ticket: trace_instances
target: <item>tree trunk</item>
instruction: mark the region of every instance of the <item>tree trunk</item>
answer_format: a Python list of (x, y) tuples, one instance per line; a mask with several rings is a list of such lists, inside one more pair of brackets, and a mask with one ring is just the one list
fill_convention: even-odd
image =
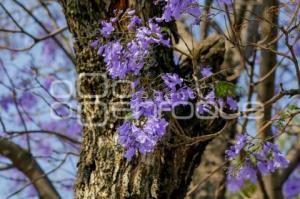
[[(199, 166), (195, 171), (188, 195), (185, 199), (211, 199), (209, 198), (221, 199), (225, 198), (226, 185), (225, 184), (226, 178), (225, 171), (223, 167), (225, 160), (225, 156), (224, 152), (227, 147), (227, 143), (229, 135), (220, 136), (212, 141), (210, 142), (202, 156), (201, 164)], [(207, 176), (211, 176), (208, 179)]]
[[(85, 123), (94, 124), (103, 122), (104, 118), (108, 118), (105, 126), (85, 125), (82, 149), (78, 166), (78, 172), (75, 190), (75, 198), (81, 199), (122, 198), (140, 198), (144, 199), (153, 198), (161, 198), (165, 199), (172, 198), (184, 198), (195, 167), (199, 164), (201, 156), (208, 141), (203, 142), (189, 146), (183, 145), (171, 148), (170, 143), (175, 143), (177, 139), (169, 129), (164, 139), (153, 153), (144, 156), (140, 155), (136, 156), (129, 162), (123, 157), (123, 152), (122, 148), (118, 147), (118, 140), (116, 131), (121, 121), (112, 116), (113, 103), (117, 100), (112, 94), (111, 90), (112, 80), (108, 80), (108, 88), (104, 88), (103, 82), (99, 76), (90, 76), (87, 78), (82, 78), (78, 85), (80, 93), (79, 100), (82, 105), (82, 118)], [(105, 65), (93, 49), (90, 48), (89, 43), (94, 39), (94, 33), (99, 27), (99, 20), (111, 17), (113, 8), (120, 8), (125, 9), (129, 6), (136, 9), (138, 14), (145, 19), (158, 14), (162, 10), (158, 7), (153, 5), (153, 1), (135, 0), (129, 1), (87, 0), (89, 1), (75, 0), (61, 0), (70, 30), (72, 33), (75, 41), (74, 45), (76, 56), (76, 68), (79, 76), (84, 73), (104, 74), (106, 70)], [(173, 70), (160, 67), (163, 66), (173, 66), (172, 50), (162, 47), (157, 49), (156, 56), (159, 67), (154, 71), (169, 70)], [(179, 121), (184, 129), (189, 126), (189, 132), (200, 135), (218, 131), (224, 126), (224, 122), (216, 121), (218, 125), (213, 125), (214, 129), (205, 130), (200, 127), (199, 122), (194, 122), (192, 127), (186, 122)], [(87, 98), (86, 95), (95, 95), (101, 93), (104, 89), (108, 89), (107, 95), (100, 99), (100, 97)], [(103, 104), (108, 106), (107, 110), (103, 109)], [(168, 24), (174, 27), (174, 23)], [(102, 105), (96, 102), (102, 101)]]
[[(277, 42), (275, 39), (278, 33), (277, 27), (278, 21), (278, 14), (279, 4), (278, 0), (263, 0), (263, 9), (264, 11), (262, 16), (263, 20), (261, 23), (261, 39), (264, 40), (263, 45), (267, 46), (271, 49), (275, 51), (277, 50)], [(278, 171), (263, 178), (263, 183), (265, 187), (266, 193), (270, 199), (282, 199), (283, 197), (281, 186), (278, 181)], [(263, 103), (271, 99), (274, 95), (275, 81), (275, 72), (274, 72), (266, 78), (263, 82), (259, 84), (258, 89), (258, 93), (257, 100)], [(273, 69), (277, 62), (277, 55), (269, 50), (262, 49), (261, 52), (260, 75), (261, 78), (265, 76)], [(265, 108), (262, 119), (257, 121), (257, 129), (259, 130), (264, 124), (272, 119), (272, 106)], [(264, 140), (272, 135), (271, 125), (263, 130), (259, 136)], [(263, 192), (263, 188), (259, 188), (261, 193)], [(262, 195), (260, 195), (260, 198), (263, 198)]]

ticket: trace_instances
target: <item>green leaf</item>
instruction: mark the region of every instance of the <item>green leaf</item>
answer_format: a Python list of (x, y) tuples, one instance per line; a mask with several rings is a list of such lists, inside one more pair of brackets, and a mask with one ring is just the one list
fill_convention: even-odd
[(289, 104), (287, 108), (290, 110), (297, 110), (298, 108), (298, 106), (294, 104)]
[(243, 197), (244, 198), (251, 198), (251, 196), (255, 193), (256, 189), (256, 185), (250, 182), (251, 181), (246, 181), (246, 182), (243, 188), (240, 192), (240, 193)]
[(126, 114), (125, 117), (126, 120), (130, 120), (134, 119), (132, 113), (130, 112)]
[(221, 97), (232, 96), (233, 97), (237, 95), (237, 92), (239, 89), (236, 85), (230, 82), (225, 81), (221, 81), (219, 82), (218, 82), (215, 89), (216, 91), (216, 95), (217, 97)]

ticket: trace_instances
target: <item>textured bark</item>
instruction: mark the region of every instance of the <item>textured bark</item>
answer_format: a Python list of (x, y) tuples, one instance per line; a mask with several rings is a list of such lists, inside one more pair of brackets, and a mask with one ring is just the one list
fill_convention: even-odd
[[(178, 142), (178, 138), (169, 130), (163, 141), (159, 144), (154, 152), (145, 156), (138, 155), (129, 162), (123, 157), (123, 150), (117, 144), (117, 137), (116, 128), (120, 125), (120, 121), (111, 116), (111, 110), (113, 109), (112, 102), (118, 100), (111, 95), (111, 86), (112, 80), (110, 80), (108, 85), (109, 89), (108, 94), (103, 98), (80, 98), (79, 100), (82, 104), (82, 119), (86, 122), (102, 122), (104, 117), (108, 118), (107, 124), (103, 127), (89, 125), (84, 127), (84, 133), (82, 149), (78, 166), (78, 173), (75, 191), (76, 191), (75, 198), (81, 199), (122, 198), (161, 198), (165, 199), (172, 198), (183, 198), (187, 190), (194, 169), (199, 163), (202, 154), (208, 141), (188, 146), (183, 145), (172, 148), (169, 144)], [(135, 8), (141, 16), (146, 19), (160, 12), (160, 8), (153, 5), (153, 1), (107, 1), (91, 0), (87, 1), (75, 0), (61, 0), (68, 23), (75, 40), (74, 46), (76, 54), (76, 66), (78, 74), (85, 73), (105, 73), (106, 69), (103, 63), (96, 54), (89, 46), (90, 41), (94, 39), (93, 34), (98, 28), (99, 20), (110, 17), (113, 8), (120, 8), (124, 9), (128, 6)], [(191, 136), (208, 134), (212, 132), (216, 132), (222, 128), (225, 122), (216, 120), (212, 124), (210, 128), (206, 128), (198, 121), (193, 120), (189, 121), (179, 121), (182, 126)], [(155, 57), (158, 63), (156, 70), (153, 70), (153, 77), (157, 76), (161, 71), (170, 72), (174, 69), (173, 65), (172, 50), (160, 47), (156, 48)], [(81, 82), (79, 88), (81, 93), (93, 95), (100, 93), (104, 89), (100, 79), (96, 77), (91, 77)], [(99, 101), (100, 101), (110, 106), (107, 112), (102, 107), (92, 103)], [(217, 56), (220, 52), (214, 53), (209, 49), (205, 50), (213, 56)], [(174, 33), (174, 24), (168, 24)], [(220, 63), (219, 59), (214, 59)]]
[[(225, 159), (225, 155), (224, 152), (227, 147), (227, 143), (228, 139), (226, 134), (225, 136), (220, 136), (212, 141), (206, 148), (204, 153), (201, 159), (201, 163), (194, 173), (193, 180), (189, 188), (194, 191), (185, 198), (188, 199), (201, 199), (216, 198), (218, 199), (225, 198), (225, 170), (221, 167), (224, 163)], [(203, 182), (201, 181), (205, 178), (210, 175), (212, 175)], [(197, 184), (202, 183), (200, 186)], [(218, 170), (215, 172), (213, 171)]]

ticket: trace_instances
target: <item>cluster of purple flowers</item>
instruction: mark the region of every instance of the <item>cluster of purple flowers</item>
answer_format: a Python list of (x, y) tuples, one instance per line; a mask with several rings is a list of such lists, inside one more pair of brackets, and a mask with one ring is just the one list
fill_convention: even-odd
[(152, 152), (154, 149), (157, 143), (162, 137), (165, 133), (168, 123), (165, 119), (161, 119), (153, 117), (149, 118), (148, 118), (142, 129), (138, 127), (134, 124), (129, 122), (130, 121), (126, 121), (118, 128), (119, 136), (119, 141), (122, 146), (125, 147), (126, 151), (125, 153), (125, 157), (129, 160), (135, 155), (137, 150), (143, 154), (145, 154), (148, 152)]
[[(221, 97), (217, 97), (215, 93), (215, 90), (212, 88), (211, 90), (198, 105), (197, 108), (198, 113), (203, 114), (206, 112), (209, 112), (211, 104), (213, 107), (214, 105), (220, 107), (218, 108), (224, 109), (225, 105), (229, 110), (233, 111), (237, 111), (238, 109), (238, 105), (234, 98), (230, 96), (228, 96), (225, 98)], [(201, 75), (205, 78), (210, 76), (213, 74), (212, 69), (211, 67), (202, 67), (200, 71)]]
[(1, 109), (6, 110), (4, 111), (8, 111), (10, 105), (14, 103), (14, 101), (13, 96), (7, 95), (9, 96), (0, 96), (0, 105)]
[[(179, 105), (185, 105), (187, 102), (196, 98), (194, 91), (190, 87), (185, 84), (183, 79), (178, 76), (178, 74), (166, 73), (161, 76), (164, 83), (164, 89), (161, 91), (155, 91), (151, 97), (145, 97), (147, 93), (143, 89), (139, 87), (139, 83), (135, 81), (134, 88), (136, 91), (131, 96), (130, 103), (132, 114), (132, 121), (125, 121), (121, 127), (117, 130), (120, 136), (120, 143), (125, 147), (126, 151), (125, 157), (129, 159), (138, 151), (142, 153), (153, 151), (156, 144), (165, 133), (168, 123), (163, 119), (161, 117), (162, 112), (170, 112), (175, 107)], [(226, 103), (229, 108), (236, 110), (237, 108), (237, 103), (229, 96), (225, 101), (219, 97), (215, 97), (214, 91), (211, 91), (205, 98), (207, 101), (223, 103), (222, 109)], [(204, 108), (203, 113), (208, 111), (209, 107)], [(139, 134), (144, 138), (146, 139), (139, 139)], [(206, 106), (207, 102), (202, 104)], [(154, 132), (150, 130), (151, 128)]]
[(298, 168), (296, 168), (292, 175), (289, 178), (284, 184), (283, 189), (284, 194), (285, 198), (290, 199), (298, 198), (296, 197), (299, 196), (300, 192), (300, 173), (299, 172), (300, 168), (298, 164)]
[(143, 154), (153, 151), (157, 143), (162, 137), (165, 134), (168, 123), (165, 119), (161, 118), (161, 111), (171, 111), (172, 106), (178, 102), (184, 102), (195, 98), (192, 89), (185, 85), (180, 77), (176, 74), (167, 73), (167, 74), (162, 75), (162, 79), (166, 87), (164, 91), (155, 91), (152, 97), (144, 97), (145, 91), (141, 88), (137, 88), (139, 87), (137, 83), (135, 85), (136, 92), (133, 93), (131, 97), (130, 103), (132, 114), (132, 121), (125, 121), (118, 130), (120, 144), (126, 149), (125, 156), (129, 161), (138, 150)]
[(204, 114), (205, 112), (209, 112), (212, 106), (216, 107), (217, 106), (222, 109), (226, 108), (225, 107), (225, 106), (228, 107), (229, 110), (233, 111), (237, 111), (238, 109), (238, 105), (236, 101), (231, 96), (227, 96), (226, 98), (216, 96), (215, 93), (214, 89), (212, 89), (197, 106), (197, 112), (201, 114)]
[[(151, 55), (151, 50), (154, 45), (159, 45), (170, 46), (170, 41), (164, 38), (161, 27), (158, 25), (162, 21), (168, 22), (179, 18), (182, 14), (187, 13), (197, 18), (200, 18), (200, 10), (196, 0), (186, 0), (182, 1), (174, 0), (169, 0), (166, 5), (162, 17), (150, 19), (143, 25), (142, 20), (137, 16), (133, 10), (128, 10), (121, 16), (129, 19), (127, 27), (122, 24), (122, 30), (119, 30), (118, 17), (113, 18), (108, 21), (102, 21), (99, 32), (103, 38), (102, 43), (97, 40), (91, 43), (91, 46), (97, 49), (98, 55), (103, 57), (108, 72), (112, 78), (124, 79), (129, 77), (129, 74), (134, 74), (130, 76), (134, 78), (139, 77), (144, 66), (150, 64), (148, 60)], [(175, 106), (182, 105), (187, 102), (196, 98), (192, 89), (185, 84), (183, 79), (176, 74), (167, 73), (162, 75), (162, 79), (164, 83), (164, 90), (151, 92), (151, 96), (146, 98), (146, 89), (139, 85), (137, 80), (134, 85), (135, 92), (131, 94), (130, 104), (132, 117), (124, 122), (118, 129), (120, 144), (126, 149), (125, 156), (129, 161), (138, 150), (143, 154), (153, 151), (157, 143), (165, 133), (168, 122), (161, 118), (162, 111), (171, 111)], [(237, 110), (237, 105), (233, 98), (229, 97), (225, 100), (214, 95), (214, 89), (204, 99), (209, 102), (218, 102), (222, 108), (227, 104), (231, 110)], [(201, 70), (202, 76), (206, 77), (212, 75), (211, 68), (206, 67)], [(116, 34), (123, 34), (125, 31), (128, 35), (125, 40), (116, 39)], [(202, 106), (203, 112), (209, 109)]]
[(106, 38), (108, 38), (112, 33), (115, 29), (112, 23), (112, 21), (110, 22), (102, 21), (101, 23), (102, 29), (100, 31), (103, 37), (104, 36)]
[(183, 84), (183, 80), (176, 74), (167, 73), (162, 76), (165, 86), (166, 85), (164, 97), (165, 102), (170, 105), (175, 104), (176, 104), (179, 102), (186, 102), (190, 100), (191, 99), (195, 99), (195, 96), (193, 90), (189, 87)]
[(288, 162), (280, 151), (277, 145), (273, 143), (269, 142), (265, 142), (262, 144), (254, 143), (254, 139), (250, 139), (245, 135), (241, 135), (237, 137), (236, 144), (230, 147), (230, 149), (226, 151), (226, 155), (231, 162), (231, 165), (228, 170), (228, 174), (227, 179), (228, 183), (227, 185), (229, 191), (234, 192), (239, 191), (243, 186), (245, 181), (248, 180), (253, 183), (256, 183), (257, 179), (257, 171), (263, 176), (267, 176), (270, 172), (275, 172), (275, 170), (281, 168), (285, 168), (288, 166)]
[(195, 17), (196, 20), (199, 20), (201, 14), (199, 6), (197, 1), (195, 0), (167, 0), (167, 4), (166, 4), (164, 12), (160, 20), (164, 20), (164, 21), (168, 22), (174, 19), (177, 20), (184, 14), (189, 14), (194, 17)]
[(34, 95), (30, 92), (24, 92), (19, 95), (16, 96), (16, 99), (14, 99), (14, 97), (10, 95), (4, 96), (0, 96), (0, 107), (6, 111), (8, 111), (10, 105), (14, 105), (12, 104), (17, 103), (19, 104), (24, 108), (27, 110), (28, 110), (34, 106), (36, 104), (37, 100), (36, 96)]
[(100, 44), (98, 40), (91, 43), (91, 46), (98, 49), (98, 55), (103, 57), (105, 62), (107, 66), (107, 70), (112, 77), (113, 78), (118, 78), (123, 79), (131, 72), (136, 75), (138, 75), (145, 64), (147, 59), (150, 55), (151, 45), (157, 44), (158, 45), (164, 45), (169, 46), (170, 44), (169, 40), (164, 38), (162, 31), (159, 25), (152, 19), (148, 20), (147, 26), (141, 26), (142, 21), (138, 16), (134, 15), (133, 11), (129, 10), (127, 12), (130, 19), (129, 25), (127, 27), (127, 31), (132, 31), (134, 33), (128, 32), (128, 35), (133, 35), (128, 38), (128, 41), (121, 41), (117, 39), (113, 39), (113, 33), (116, 29), (117, 23), (116, 25), (117, 18), (112, 18), (109, 22), (105, 21), (101, 22), (101, 27), (100, 32), (102, 36), (108, 40), (108, 42), (104, 44)]
[[(170, 21), (174, 19), (178, 19), (183, 13), (188, 13), (199, 18), (200, 10), (195, 0), (187, 0), (183, 1), (171, 0), (167, 2), (162, 18), (149, 19), (146, 25), (142, 25), (142, 20), (137, 16), (133, 10), (127, 10), (124, 16), (129, 18), (128, 26), (123, 30), (118, 30), (117, 21), (120, 20), (116, 17), (109, 20), (101, 22), (100, 34), (104, 39), (105, 43), (100, 43), (98, 39), (90, 44), (97, 50), (98, 55), (103, 57), (106, 64), (108, 73), (114, 78), (125, 79), (130, 72), (136, 76), (140, 75), (142, 68), (148, 63), (147, 61), (151, 54), (151, 48), (155, 45), (161, 45), (170, 46), (170, 41), (164, 38), (161, 28), (158, 23), (162, 21)], [(126, 159), (131, 159), (134, 154), (138, 151), (144, 154), (153, 150), (157, 143), (165, 133), (168, 122), (158, 114), (158, 110), (161, 109), (161, 104), (165, 104), (170, 111), (172, 105), (179, 101), (187, 101), (195, 98), (192, 89), (183, 84), (183, 80), (176, 74), (164, 74), (162, 77), (166, 87), (165, 91), (155, 91), (152, 98), (143, 98), (145, 93), (143, 88), (139, 87), (138, 82), (134, 87), (137, 91), (132, 94), (130, 102), (132, 114), (132, 119), (123, 123), (118, 130), (120, 144), (124, 146), (126, 150), (125, 155)], [(127, 32), (129, 36), (125, 41), (116, 39), (115, 35), (119, 32)]]
[(176, 104), (189, 101), (196, 98), (192, 89), (184, 84), (182, 79), (176, 74), (167, 73), (162, 75), (162, 78), (166, 87), (163, 91), (155, 91), (151, 100), (151, 98), (144, 99), (144, 94), (145, 94), (143, 89), (139, 89), (134, 93), (132, 94), (130, 102), (132, 113), (134, 119), (139, 119), (142, 117), (159, 117), (162, 110), (167, 111), (171, 111), (172, 106), (176, 106)]

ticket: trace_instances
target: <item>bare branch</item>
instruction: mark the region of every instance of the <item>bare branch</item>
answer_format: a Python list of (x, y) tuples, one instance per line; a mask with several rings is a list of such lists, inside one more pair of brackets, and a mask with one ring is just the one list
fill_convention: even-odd
[(287, 159), (290, 160), (289, 166), (285, 169), (283, 171), (279, 177), (279, 182), (282, 187), (283, 184), (288, 178), (298, 165), (300, 161), (300, 138), (298, 138), (297, 141), (294, 146), (290, 151), (288, 155), (287, 154)]
[[(49, 179), (45, 174), (41, 167), (40, 166), (32, 156), (31, 153), (5, 138), (0, 138), (0, 154), (8, 158), (12, 161), (13, 165), (21, 171), (32, 181), (41, 199), (59, 199), (61, 198)], [(40, 178), (37, 180), (35, 179)]]
[[(34, 19), (37, 24), (41, 26), (40, 27), (48, 34), (52, 34), (51, 33), (46, 27), (37, 17), (33, 15), (33, 13), (28, 10), (23, 4), (16, 0), (12, 0), (23, 9), (24, 9), (25, 12)], [(55, 37), (53, 37), (53, 38), (56, 43), (63, 51), (68, 57), (72, 62), (74, 65), (75, 63), (75, 59), (73, 54), (71, 53), (73, 52), (68, 52), (68, 51), (60, 41)]]

